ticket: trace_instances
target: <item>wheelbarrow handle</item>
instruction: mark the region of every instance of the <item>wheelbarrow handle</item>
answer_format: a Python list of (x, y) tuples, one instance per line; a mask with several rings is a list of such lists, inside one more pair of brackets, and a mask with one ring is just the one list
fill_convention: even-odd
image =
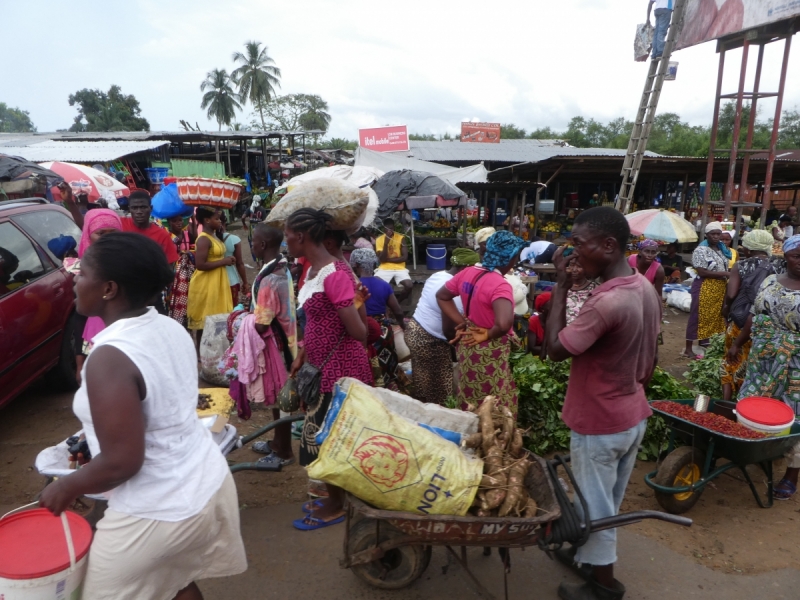
[(658, 511), (644, 510), (620, 514), (615, 516), (603, 518), (591, 521), (591, 532), (609, 529), (632, 524), (637, 523), (645, 519), (654, 519), (664, 521), (670, 523), (689, 527), (694, 522), (690, 518), (674, 515)]
[(294, 422), (305, 419), (305, 414), (301, 414), (297, 415), (293, 415), (276, 420), (269, 423), (260, 429), (250, 434), (240, 438), (240, 446), (243, 446), (270, 431), (281, 424)]

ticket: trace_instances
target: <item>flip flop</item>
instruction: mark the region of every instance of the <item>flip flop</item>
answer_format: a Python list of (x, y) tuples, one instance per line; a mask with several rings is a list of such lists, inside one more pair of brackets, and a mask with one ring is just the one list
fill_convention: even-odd
[(797, 491), (797, 487), (790, 481), (784, 478), (777, 484), (773, 490), (773, 498), (777, 500), (789, 500)]
[(306, 502), (302, 505), (301, 509), (304, 513), (309, 514), (320, 508), (322, 508), (323, 504), (321, 500), (311, 500)]
[(287, 459), (282, 459), (274, 453), (261, 457), (256, 463), (279, 464), (283, 467), (289, 466), (295, 462), (295, 458), (294, 457)]
[(305, 518), (299, 519), (293, 521), (293, 525), (297, 530), (308, 531), (315, 530), (323, 528), (343, 522), (345, 519), (345, 514), (328, 521), (324, 521), (308, 514)]
[(688, 355), (683, 352), (679, 353), (679, 358), (684, 358), (690, 360), (700, 360), (704, 358), (704, 356), (700, 354), (696, 354), (691, 356)]

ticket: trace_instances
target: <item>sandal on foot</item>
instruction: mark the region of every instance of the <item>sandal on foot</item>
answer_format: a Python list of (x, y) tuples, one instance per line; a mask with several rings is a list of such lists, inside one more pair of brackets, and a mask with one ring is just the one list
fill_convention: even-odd
[(773, 498), (777, 500), (787, 500), (793, 496), (797, 491), (797, 486), (790, 481), (784, 478), (773, 488)]
[(273, 450), (271, 446), (271, 441), (267, 440), (268, 441), (257, 441), (252, 444), (251, 449), (255, 452), (266, 455), (269, 455), (273, 453)]
[(263, 464), (278, 464), (282, 467), (289, 466), (295, 462), (295, 458), (291, 457), (286, 459), (282, 459), (274, 452), (261, 458), (256, 463)]
[(297, 530), (309, 531), (323, 528), (343, 522), (345, 519), (345, 515), (344, 514), (327, 521), (308, 515), (301, 519), (294, 520), (293, 525)]
[(303, 504), (301, 508), (304, 513), (309, 514), (321, 508), (322, 508), (323, 504), (321, 500), (309, 500)]

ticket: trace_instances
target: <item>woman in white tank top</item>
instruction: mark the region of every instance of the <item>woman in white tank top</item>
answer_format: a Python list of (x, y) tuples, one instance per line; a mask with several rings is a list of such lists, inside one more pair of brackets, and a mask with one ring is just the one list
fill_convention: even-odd
[(83, 599), (202, 599), (195, 580), (235, 574), (246, 570), (246, 559), (240, 532), (236, 490), (227, 463), (196, 414), (197, 392), (197, 366), (194, 345), (188, 333), (174, 320), (158, 314), (150, 304), (173, 276), (160, 247), (148, 238), (134, 233), (113, 233), (96, 242), (85, 255), (80, 275), (74, 280), (79, 314), (101, 317), (106, 324), (83, 367), (83, 382), (74, 399), (73, 410), (83, 425), (92, 459), (73, 474), (59, 479), (45, 489), (39, 502), (58, 516), (79, 496), (100, 492), (108, 496), (108, 509), (99, 524), (90, 552)]

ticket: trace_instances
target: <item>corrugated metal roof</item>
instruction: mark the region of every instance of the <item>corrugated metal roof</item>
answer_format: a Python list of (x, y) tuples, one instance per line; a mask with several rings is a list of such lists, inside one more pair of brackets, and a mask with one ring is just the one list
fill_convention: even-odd
[[(436, 162), (453, 162), (457, 161), (474, 162), (482, 161), (516, 163), (537, 162), (558, 156), (580, 157), (585, 156), (601, 156), (616, 157), (625, 155), (625, 150), (598, 148), (577, 148), (565, 145), (561, 140), (543, 140), (517, 139), (515, 140), (502, 140), (498, 143), (468, 143), (457, 141), (411, 141), (408, 155), (418, 159)], [(656, 157), (656, 153), (648, 152), (645, 155)]]
[(183, 131), (170, 131), (105, 132), (73, 132), (65, 131), (61, 132), (35, 133), (22, 134), (18, 133), (8, 134), (0, 133), (0, 145), (7, 139), (23, 139), (85, 141), (141, 141), (168, 140), (174, 142), (193, 142), (232, 139), (241, 140), (324, 134), (322, 130), (294, 131), (277, 130), (273, 131)]
[(19, 144), (22, 140), (16, 139), (16, 145), (4, 145), (0, 142), (0, 153), (21, 157), (34, 162), (45, 162), (54, 161), (86, 163), (91, 162), (108, 162), (129, 155), (152, 150), (169, 144), (169, 141), (123, 141), (87, 142), (46, 140), (26, 145)]

